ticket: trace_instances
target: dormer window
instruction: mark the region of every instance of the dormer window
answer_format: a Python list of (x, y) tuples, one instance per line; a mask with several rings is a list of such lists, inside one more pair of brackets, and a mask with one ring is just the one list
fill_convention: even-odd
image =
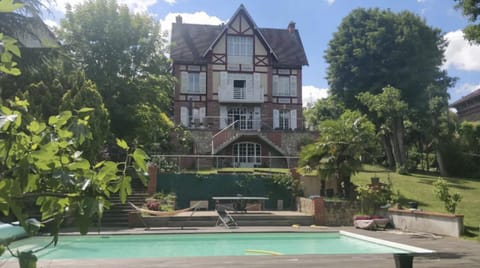
[(227, 60), (229, 65), (232, 64), (253, 65), (253, 36), (239, 36), (231, 35), (227, 37)]

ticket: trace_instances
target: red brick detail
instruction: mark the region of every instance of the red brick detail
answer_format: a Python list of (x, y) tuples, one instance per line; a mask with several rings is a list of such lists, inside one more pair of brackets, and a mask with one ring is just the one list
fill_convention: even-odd
[(314, 210), (314, 221), (316, 225), (323, 225), (325, 221), (325, 211), (324, 213), (325, 209), (324, 201), (323, 197), (316, 197), (312, 198)]
[(149, 166), (148, 167), (148, 171), (149, 179), (147, 187), (147, 193), (151, 195), (157, 192), (157, 173), (158, 169), (156, 165), (151, 165)]

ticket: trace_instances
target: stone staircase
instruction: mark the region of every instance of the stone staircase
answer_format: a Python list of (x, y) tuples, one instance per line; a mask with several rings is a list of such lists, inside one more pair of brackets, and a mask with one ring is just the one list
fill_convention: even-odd
[(132, 181), (132, 194), (127, 197), (127, 204), (121, 204), (119, 194), (112, 195), (110, 198), (111, 205), (110, 209), (105, 211), (102, 220), (101, 227), (115, 227), (128, 228), (128, 213), (134, 209), (128, 204), (130, 202), (140, 207), (145, 203), (145, 199), (148, 195), (146, 192), (146, 187), (138, 179)]

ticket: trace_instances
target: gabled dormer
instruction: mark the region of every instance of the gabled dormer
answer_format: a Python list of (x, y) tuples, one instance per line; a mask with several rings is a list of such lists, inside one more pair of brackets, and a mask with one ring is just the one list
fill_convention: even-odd
[(260, 29), (256, 24), (244, 6), (242, 4), (227, 23), (223, 27), (211, 44), (203, 54), (203, 57), (210, 58), (211, 64), (225, 64), (228, 71), (236, 71), (253, 72), (256, 66), (270, 66), (272, 59), (278, 59), (276, 54), (263, 35)]

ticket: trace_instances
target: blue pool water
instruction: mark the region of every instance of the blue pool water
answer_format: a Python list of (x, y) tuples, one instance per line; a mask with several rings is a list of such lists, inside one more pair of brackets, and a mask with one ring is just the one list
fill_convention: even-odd
[[(38, 257), (42, 259), (82, 259), (137, 258), (170, 257), (203, 256), (232, 256), (281, 254), (286, 255), (309, 254), (367, 254), (390, 253), (409, 253), (401, 249), (346, 236), (336, 232), (328, 233), (298, 233), (222, 233), (200, 234), (159, 234), (137, 235), (115, 235), (105, 236), (99, 235), (77, 236), (63, 236), (59, 238), (59, 242), (56, 248), (52, 246), (37, 253)], [(51, 237), (33, 237), (14, 242), (10, 247), (25, 250), (38, 248), (50, 242)], [(10, 254), (6, 253), (4, 258)]]

